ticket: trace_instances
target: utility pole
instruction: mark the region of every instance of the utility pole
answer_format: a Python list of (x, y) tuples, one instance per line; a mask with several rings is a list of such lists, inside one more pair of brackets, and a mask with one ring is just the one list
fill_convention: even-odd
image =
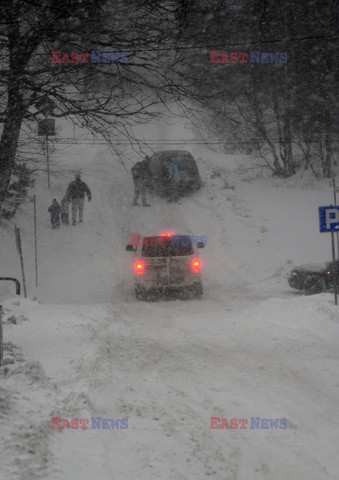
[(49, 152), (48, 135), (48, 131), (46, 127), (46, 138), (45, 136), (46, 142), (46, 152), (47, 170), (47, 181), (48, 189), (50, 189), (50, 174), (49, 157)]
[[(337, 206), (336, 193), (336, 187), (335, 178), (333, 178), (333, 189), (334, 201), (334, 205)], [(339, 259), (339, 232), (336, 232), (337, 247), (338, 257)]]
[(44, 115), (44, 119), (39, 120), (38, 125), (38, 135), (45, 137), (46, 149), (47, 175), (47, 181), (48, 189), (50, 189), (50, 169), (49, 146), (49, 135), (55, 135), (55, 120), (47, 117), (50, 115), (53, 115), (53, 113), (55, 106), (54, 102), (45, 95), (44, 95), (35, 103), (35, 107), (39, 110), (40, 113)]

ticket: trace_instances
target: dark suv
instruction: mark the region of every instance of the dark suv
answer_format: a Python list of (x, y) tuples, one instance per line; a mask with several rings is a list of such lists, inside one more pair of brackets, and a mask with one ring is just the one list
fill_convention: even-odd
[(168, 179), (168, 163), (170, 160), (174, 162), (178, 168), (181, 177), (177, 189), (179, 195), (185, 195), (201, 188), (201, 181), (199, 171), (196, 162), (190, 152), (181, 150), (172, 150), (168, 151), (162, 151), (154, 153), (150, 160), (150, 167), (153, 177), (151, 187), (155, 193), (161, 196), (168, 196), (169, 190), (171, 187), (170, 182)]

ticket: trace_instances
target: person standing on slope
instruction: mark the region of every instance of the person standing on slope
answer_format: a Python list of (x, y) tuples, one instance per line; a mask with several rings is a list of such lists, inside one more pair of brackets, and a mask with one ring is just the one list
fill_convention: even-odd
[(138, 205), (137, 201), (140, 193), (141, 194), (142, 202), (143, 206), (150, 206), (146, 200), (146, 187), (149, 183), (152, 177), (152, 173), (150, 169), (150, 158), (147, 156), (145, 156), (144, 161), (138, 162), (132, 167), (131, 171), (133, 178), (134, 185), (134, 189), (133, 206)]
[(73, 225), (76, 225), (77, 213), (79, 211), (79, 223), (83, 222), (83, 211), (84, 207), (85, 195), (86, 193), (89, 203), (91, 200), (91, 192), (89, 188), (86, 183), (81, 180), (80, 174), (75, 174), (75, 181), (72, 181), (69, 185), (66, 192), (66, 196), (71, 203), (72, 215), (72, 219)]
[(169, 183), (168, 202), (173, 201), (177, 202), (178, 200), (179, 193), (178, 188), (181, 177), (179, 170), (176, 164), (171, 160), (168, 163), (168, 179)]

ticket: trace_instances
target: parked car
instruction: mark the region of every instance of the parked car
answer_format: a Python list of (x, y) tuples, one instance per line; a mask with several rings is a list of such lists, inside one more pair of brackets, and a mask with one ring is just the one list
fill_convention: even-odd
[(181, 150), (171, 150), (169, 151), (162, 151), (154, 153), (150, 160), (150, 167), (153, 177), (151, 187), (155, 193), (161, 196), (168, 196), (170, 185), (168, 178), (168, 163), (171, 159), (177, 166), (181, 177), (177, 187), (178, 193), (182, 196), (201, 188), (201, 180), (198, 168), (195, 160), (190, 152)]
[(165, 296), (175, 295), (176, 298), (181, 296), (198, 298), (202, 296), (203, 290), (201, 271), (201, 261), (198, 253), (198, 249), (204, 247), (204, 243), (198, 241), (196, 246), (192, 241), (192, 237), (185, 235), (163, 234), (163, 235), (144, 237), (141, 243), (136, 246), (130, 244), (126, 246), (126, 250), (134, 253), (135, 259), (133, 264), (134, 270), (134, 278), (136, 298), (140, 300), (147, 299), (160, 295)]
[[(333, 262), (327, 262), (323, 264), (309, 264), (296, 267), (289, 273), (288, 282), (291, 287), (297, 289), (302, 290), (306, 293), (310, 294), (314, 294), (333, 290), (334, 286), (334, 266)], [(338, 271), (339, 263), (337, 261), (337, 273)]]

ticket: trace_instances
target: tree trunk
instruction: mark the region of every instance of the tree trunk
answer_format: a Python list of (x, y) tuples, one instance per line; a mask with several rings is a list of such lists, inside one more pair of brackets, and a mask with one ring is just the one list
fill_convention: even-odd
[(293, 160), (292, 147), (291, 130), (290, 117), (290, 113), (289, 109), (285, 112), (284, 121), (284, 157), (285, 171), (287, 176), (291, 175), (295, 173), (295, 169)]
[(6, 196), (15, 161), (16, 154), (19, 136), (24, 115), (23, 97), (21, 85), (25, 65), (28, 59), (23, 57), (20, 39), (20, 32), (18, 18), (18, 14), (15, 3), (12, 1), (8, 11), (8, 16), (7, 20), (10, 22), (8, 30), (9, 68), (8, 78), (7, 105), (4, 116), (4, 124), (0, 142), (0, 212), (1, 206)]
[(328, 133), (326, 133), (325, 138), (325, 145), (326, 151), (325, 162), (324, 175), (329, 179), (332, 175), (332, 152), (330, 139)]
[(8, 95), (7, 112), (5, 116), (3, 131), (1, 136), (0, 145), (0, 207), (6, 196), (12, 171), (14, 166), (18, 142), (23, 116), (24, 115), (21, 95), (18, 81), (9, 84)]

